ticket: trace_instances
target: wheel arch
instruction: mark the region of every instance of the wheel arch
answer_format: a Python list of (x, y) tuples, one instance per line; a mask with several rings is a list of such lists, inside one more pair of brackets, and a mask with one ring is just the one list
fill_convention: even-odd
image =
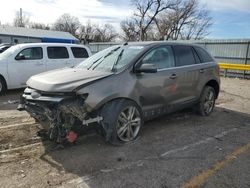
[(220, 89), (220, 85), (219, 85), (218, 81), (217, 81), (213, 79), (209, 81), (205, 84), (204, 88), (206, 86), (210, 86), (214, 88), (216, 96), (216, 100), (218, 97)]
[(3, 75), (0, 74), (0, 80), (1, 78), (4, 82), (6, 89), (9, 88), (7, 86), (7, 82)]
[(121, 100), (121, 101), (124, 100), (131, 101), (135, 103), (139, 108), (141, 110), (142, 110), (141, 107), (137, 101), (131, 98), (127, 97), (117, 97), (115, 98), (111, 98), (100, 104), (98, 106), (97, 110), (98, 110), (102, 109), (105, 105), (114, 101)]

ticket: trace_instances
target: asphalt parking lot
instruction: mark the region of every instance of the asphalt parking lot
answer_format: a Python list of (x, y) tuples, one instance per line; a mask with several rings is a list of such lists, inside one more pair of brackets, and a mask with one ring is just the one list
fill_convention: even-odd
[(41, 140), (35, 133), (41, 127), (24, 112), (15, 111), (21, 90), (10, 91), (6, 96), (0, 96), (0, 177), (1, 187), (84, 187), (96, 188), (103, 187), (107, 188), (120, 187), (128, 188), (139, 187), (147, 188), (202, 187), (242, 187), (250, 187), (250, 81), (228, 78), (222, 78), (222, 84), (220, 96), (216, 103), (215, 111), (208, 117), (199, 116), (189, 109), (153, 120), (145, 124), (141, 136), (136, 142), (119, 147), (115, 147), (108, 144), (98, 135), (91, 133), (79, 139), (76, 144), (63, 149), (59, 149), (49, 142)]

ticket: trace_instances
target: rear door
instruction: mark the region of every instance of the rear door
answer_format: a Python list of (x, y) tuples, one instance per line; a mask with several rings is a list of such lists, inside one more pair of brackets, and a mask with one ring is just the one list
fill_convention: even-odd
[(200, 74), (200, 69), (199, 64), (197, 64), (198, 58), (193, 49), (191, 46), (180, 45), (176, 45), (175, 47), (174, 45), (174, 49), (176, 61), (175, 67), (176, 65), (176, 73), (177, 79), (176, 77), (177, 84), (177, 88), (181, 91), (180, 94), (179, 99), (175, 101), (180, 104), (191, 102), (197, 100), (197, 95), (198, 85)]
[(194, 51), (197, 55), (199, 59), (199, 64), (198, 64), (200, 72), (199, 77), (199, 81), (198, 85), (199, 91), (198, 93), (202, 93), (201, 92), (204, 86), (214, 75), (218, 74), (219, 70), (215, 68), (214, 60), (209, 53), (202, 48), (197, 46), (195, 48), (194, 46)]
[(45, 71), (46, 70), (45, 66), (45, 62), (43, 58), (43, 51), (42, 47), (27, 47), (18, 52), (14, 59), (9, 62), (8, 65), (8, 73), (10, 82), (13, 87), (22, 87), (26, 86), (26, 82), (30, 77), (34, 75)]
[(161, 46), (153, 49), (144, 56), (140, 62), (143, 64), (154, 64), (157, 68), (157, 73), (143, 73), (137, 74), (137, 87), (141, 97), (141, 103), (146, 119), (160, 114), (171, 110), (171, 106), (178, 93), (176, 89), (176, 81), (174, 73), (175, 72), (174, 63), (174, 58), (173, 51), (171, 46)]
[(67, 48), (63, 46), (48, 46), (47, 49), (47, 61), (46, 66), (47, 64), (47, 70), (60, 69), (58, 68), (68, 67), (72, 67), (74, 64), (72, 59), (70, 59), (69, 53)]
[(72, 52), (74, 61), (74, 65), (76, 65), (80, 63), (85, 60), (85, 59), (89, 57), (88, 51), (83, 47), (70, 47)]

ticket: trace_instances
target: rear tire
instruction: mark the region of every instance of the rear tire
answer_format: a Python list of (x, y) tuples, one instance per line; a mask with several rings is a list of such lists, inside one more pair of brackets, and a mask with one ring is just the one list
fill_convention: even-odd
[(132, 101), (124, 99), (120, 99), (122, 100), (115, 100), (104, 105), (104, 106), (101, 111), (101, 115), (103, 118), (102, 122), (102, 126), (104, 130), (105, 136), (107, 141), (114, 145), (120, 145), (131, 142), (137, 139), (140, 133), (141, 129), (143, 125), (143, 116), (140, 108), (137, 104)]
[(215, 92), (214, 88), (210, 86), (205, 86), (202, 92), (199, 102), (197, 106), (197, 112), (202, 116), (209, 116), (212, 112), (214, 108), (216, 95)]
[(0, 79), (0, 95), (4, 95), (7, 91), (7, 86), (5, 81), (1, 76)]

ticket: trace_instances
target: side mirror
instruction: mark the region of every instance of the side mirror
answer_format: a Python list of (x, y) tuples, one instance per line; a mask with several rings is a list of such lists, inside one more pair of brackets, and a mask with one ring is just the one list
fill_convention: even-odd
[(18, 60), (25, 60), (25, 56), (23, 54), (19, 54), (18, 57), (17, 55), (15, 59)]
[(153, 64), (142, 64), (142, 65), (134, 70), (139, 73), (145, 72), (143, 73), (156, 73), (157, 71), (157, 69), (155, 65)]

